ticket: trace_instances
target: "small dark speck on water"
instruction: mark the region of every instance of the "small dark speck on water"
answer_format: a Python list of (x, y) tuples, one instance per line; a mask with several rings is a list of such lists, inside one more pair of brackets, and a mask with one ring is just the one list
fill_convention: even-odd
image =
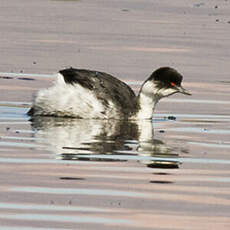
[(65, 180), (86, 180), (84, 178), (72, 177), (61, 177), (58, 179)]
[(20, 78), (17, 79), (20, 80), (34, 80), (36, 79), (24, 77), (20, 77)]
[(152, 174), (156, 175), (170, 175), (170, 173), (160, 172), (156, 172)]
[(9, 131), (10, 129), (10, 127), (6, 127), (6, 130)]
[(194, 7), (198, 7), (203, 6), (206, 4), (202, 2), (200, 3), (198, 3), (194, 4)]
[(176, 117), (174, 116), (168, 116), (168, 120), (176, 120)]
[(185, 154), (188, 154), (190, 152), (186, 149), (181, 149), (181, 152)]
[(164, 181), (152, 180), (154, 181), (150, 181), (150, 183), (164, 184), (170, 184), (174, 182), (169, 181)]
[(15, 133), (19, 134), (21, 132), (17, 131)]
[(1, 76), (0, 78), (3, 79), (13, 79), (13, 77)]
[(216, 22), (219, 22), (219, 19), (216, 19)]
[(176, 164), (164, 164), (158, 163), (154, 163), (152, 164), (148, 164), (147, 167), (152, 168), (157, 168), (160, 169), (158, 168), (165, 169), (177, 169), (180, 167)]
[(128, 12), (130, 10), (126, 9), (122, 9), (123, 12)]

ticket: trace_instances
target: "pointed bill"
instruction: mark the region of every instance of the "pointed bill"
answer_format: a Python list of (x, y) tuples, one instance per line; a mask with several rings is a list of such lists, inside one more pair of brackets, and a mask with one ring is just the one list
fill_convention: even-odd
[(187, 95), (192, 95), (192, 94), (181, 86), (177, 87), (179, 93), (181, 93)]

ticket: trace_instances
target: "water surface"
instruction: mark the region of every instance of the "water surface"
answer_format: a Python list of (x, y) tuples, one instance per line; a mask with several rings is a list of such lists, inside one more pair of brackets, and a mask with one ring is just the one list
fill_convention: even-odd
[[(27, 102), (0, 101), (0, 115), (1, 133), (0, 137), (1, 191), (0, 217), (6, 227), (23, 222), (21, 229), (35, 229), (41, 219), (43, 220), (41, 229), (54, 228), (59, 224), (70, 229), (75, 229), (74, 225), (84, 226), (92, 230), (96, 226), (101, 229), (114, 228), (119, 225), (123, 229), (134, 229), (136, 225), (143, 227), (148, 214), (153, 212), (164, 213), (162, 217), (170, 218), (171, 215), (182, 215), (185, 211), (191, 216), (202, 217), (204, 212), (208, 212), (208, 216), (221, 216), (224, 223), (229, 215), (229, 172), (230, 159), (229, 155), (230, 137), (229, 129), (230, 117), (225, 114), (211, 114), (155, 113), (152, 121), (141, 121), (137, 122), (66, 119), (61, 118), (43, 117), (32, 118), (26, 115), (31, 103)], [(199, 100), (189, 100), (185, 103), (197, 104)], [(136, 213), (144, 213), (143, 217), (133, 218)], [(178, 103), (178, 99), (168, 101), (164, 103)], [(221, 103), (212, 100), (211, 105), (215, 106)], [(208, 101), (200, 101), (204, 104)]]

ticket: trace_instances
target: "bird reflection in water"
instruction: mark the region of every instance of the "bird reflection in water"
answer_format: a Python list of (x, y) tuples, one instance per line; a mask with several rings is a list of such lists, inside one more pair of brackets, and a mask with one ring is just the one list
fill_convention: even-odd
[(31, 121), (32, 126), (36, 133), (37, 141), (47, 144), (48, 148), (54, 153), (57, 159), (66, 160), (104, 161), (122, 161), (135, 160), (144, 163), (147, 167), (156, 168), (179, 168), (178, 153), (174, 153), (175, 150), (166, 145), (163, 141), (153, 138), (153, 126), (151, 120), (133, 121), (107, 120), (92, 120), (51, 117), (34, 117)]

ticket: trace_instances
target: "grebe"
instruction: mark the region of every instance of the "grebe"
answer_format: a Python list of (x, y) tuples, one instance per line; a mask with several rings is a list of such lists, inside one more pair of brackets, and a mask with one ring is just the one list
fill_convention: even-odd
[(88, 119), (127, 119), (132, 120), (147, 119), (151, 119), (156, 105), (161, 98), (169, 96), (178, 93), (189, 95), (192, 95), (181, 86), (183, 76), (174, 69), (170, 67), (161, 67), (152, 73), (148, 79), (143, 83), (137, 96), (136, 96), (134, 92), (128, 85), (107, 73), (89, 70), (70, 68), (59, 71), (54, 85), (49, 88), (40, 90), (34, 99), (32, 107), (28, 113), (31, 116), (46, 116), (69, 117)]

